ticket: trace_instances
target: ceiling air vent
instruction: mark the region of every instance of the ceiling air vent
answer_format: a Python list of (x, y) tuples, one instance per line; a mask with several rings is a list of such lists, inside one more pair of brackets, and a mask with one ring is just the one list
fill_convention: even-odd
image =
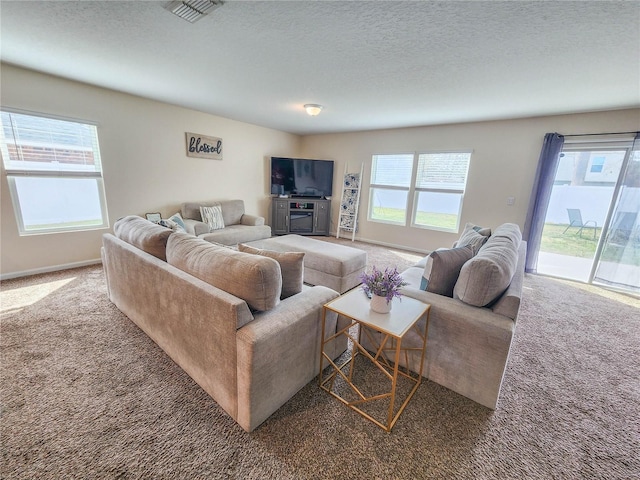
[(169, 3), (165, 8), (172, 13), (185, 20), (191, 23), (193, 23), (205, 16), (223, 4), (223, 2), (219, 0), (177, 0)]

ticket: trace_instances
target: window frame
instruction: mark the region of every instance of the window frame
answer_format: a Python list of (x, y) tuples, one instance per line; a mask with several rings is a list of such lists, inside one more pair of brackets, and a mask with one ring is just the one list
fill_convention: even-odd
[[(371, 222), (429, 230), (458, 233), (460, 226), (465, 194), (468, 182), (471, 159), (474, 149), (462, 149), (458, 150), (427, 150), (399, 153), (383, 153), (372, 154), (371, 173), (369, 179), (369, 205), (367, 211), (367, 220)], [(418, 167), (421, 155), (432, 155), (434, 154), (468, 154), (469, 158), (466, 166), (464, 188), (450, 189), (446, 188), (422, 187), (417, 186)], [(458, 210), (456, 214), (456, 224), (454, 228), (441, 227), (417, 223), (417, 218), (420, 193), (439, 193), (459, 195), (460, 199)], [(408, 187), (403, 187), (372, 182), (375, 170), (376, 156), (400, 156), (403, 155), (413, 155), (410, 183)], [(374, 188), (391, 190), (406, 191), (407, 197), (404, 212), (405, 210), (404, 222), (396, 222), (372, 218)]]
[[(9, 160), (8, 145), (13, 143), (13, 137), (9, 143), (4, 137), (4, 131), (0, 132), (0, 150), (3, 160), (0, 164), (2, 174), (6, 179), (9, 190), (19, 235), (26, 236), (105, 229), (109, 228), (109, 222), (99, 141), (98, 124), (90, 121), (4, 107), (0, 107), (0, 113), (23, 115), (43, 119), (67, 122), (92, 127), (93, 137), (92, 152), (97, 157), (95, 171), (86, 171), (44, 168), (40, 169), (14, 168), (6, 166)], [(22, 205), (16, 182), (17, 178), (70, 179), (95, 179), (101, 218), (101, 224), (90, 224), (50, 226), (42, 228), (25, 228)], [(5, 154), (8, 159), (6, 163), (4, 159)], [(49, 165), (47, 162), (42, 165)]]
[[(372, 154), (371, 170), (369, 178), (369, 205), (367, 211), (367, 220), (373, 222), (394, 225), (407, 226), (407, 215), (409, 210), (408, 206), (410, 201), (411, 189), (415, 179), (415, 164), (416, 152), (399, 152), (397, 153)], [(375, 169), (374, 167), (376, 162), (375, 157), (390, 156), (407, 156), (409, 155), (413, 156), (412, 165), (412, 169), (408, 187), (376, 183), (371, 182)], [(407, 192), (407, 196), (404, 209), (404, 222), (397, 222), (388, 220), (378, 219), (372, 217), (374, 203), (373, 198), (375, 188)]]

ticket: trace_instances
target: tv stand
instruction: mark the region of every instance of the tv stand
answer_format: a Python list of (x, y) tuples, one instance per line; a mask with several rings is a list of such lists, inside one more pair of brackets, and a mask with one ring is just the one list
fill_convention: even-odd
[(329, 235), (330, 221), (330, 200), (306, 197), (300, 198), (283, 198), (273, 197), (272, 202), (271, 227), (273, 235), (299, 234), (300, 235)]

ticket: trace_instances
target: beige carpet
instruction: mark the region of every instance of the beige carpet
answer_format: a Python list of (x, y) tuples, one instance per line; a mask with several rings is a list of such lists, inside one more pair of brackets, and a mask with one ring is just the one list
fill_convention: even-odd
[[(108, 301), (100, 265), (3, 282), (1, 296), (1, 479), (50, 479), (69, 478), (228, 479), (411, 479), (424, 478), (631, 479), (640, 477), (640, 383), (638, 378), (640, 351), (640, 302), (624, 296), (538, 276), (526, 276), (523, 304), (498, 410), (493, 412), (432, 382), (424, 382), (389, 435), (343, 406), (311, 382), (255, 431), (247, 435), (180, 369), (156, 345)], [(411, 264), (418, 256), (368, 245), (369, 262), (381, 266)]]

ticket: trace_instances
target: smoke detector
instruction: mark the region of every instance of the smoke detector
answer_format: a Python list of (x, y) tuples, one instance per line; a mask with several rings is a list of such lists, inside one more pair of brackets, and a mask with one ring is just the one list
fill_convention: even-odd
[(191, 23), (193, 23), (210, 13), (214, 10), (222, 5), (224, 1), (218, 0), (177, 0), (170, 3), (164, 7), (172, 13), (185, 20)]

